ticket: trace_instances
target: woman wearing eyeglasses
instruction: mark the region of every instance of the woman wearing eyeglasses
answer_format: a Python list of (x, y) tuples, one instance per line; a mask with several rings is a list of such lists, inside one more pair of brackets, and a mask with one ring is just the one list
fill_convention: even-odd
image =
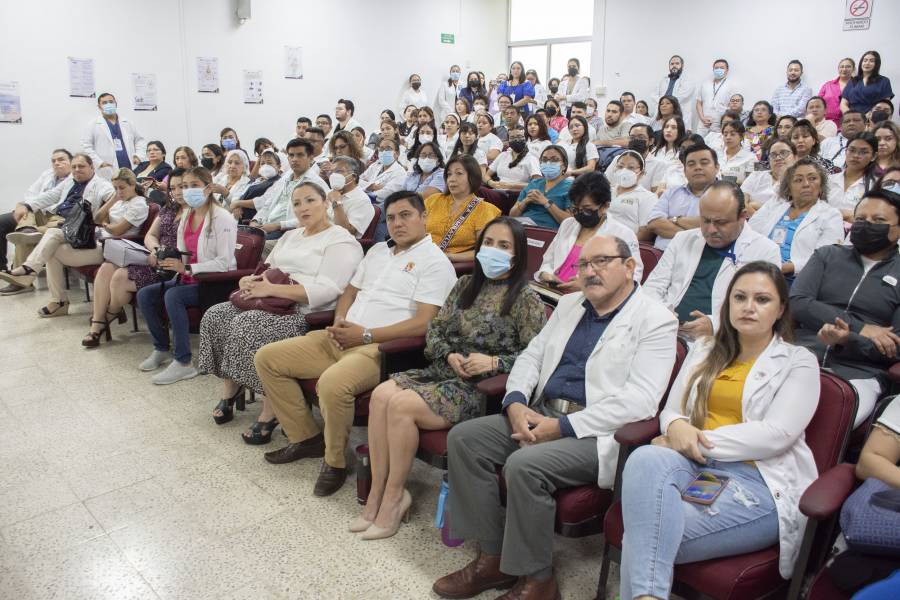
[(510, 210), (510, 216), (519, 218), (523, 223), (551, 229), (558, 229), (561, 223), (572, 215), (568, 211), (570, 204), (568, 192), (572, 184), (566, 173), (568, 169), (568, 154), (562, 146), (552, 145), (544, 149), (541, 155), (539, 164), (542, 176), (540, 179), (532, 180), (521, 192), (516, 203)]

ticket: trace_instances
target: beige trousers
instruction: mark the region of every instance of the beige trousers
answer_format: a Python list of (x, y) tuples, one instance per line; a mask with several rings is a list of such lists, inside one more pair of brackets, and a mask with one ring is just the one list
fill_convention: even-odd
[(66, 302), (68, 298), (65, 288), (65, 279), (64, 266), (75, 266), (100, 265), (103, 261), (102, 247), (98, 244), (92, 249), (74, 249), (65, 241), (62, 229), (54, 228), (46, 231), (38, 244), (23, 263), (37, 273), (46, 267), (47, 273), (47, 282), (50, 293), (50, 300), (57, 303)]

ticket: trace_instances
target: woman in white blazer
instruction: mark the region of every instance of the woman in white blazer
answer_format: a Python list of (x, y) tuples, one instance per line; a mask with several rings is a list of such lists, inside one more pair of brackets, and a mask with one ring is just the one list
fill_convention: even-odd
[[(81, 143), (84, 153), (90, 156), (97, 170), (107, 167), (114, 169), (122, 166), (129, 167), (133, 165), (119, 165), (116, 156), (116, 145), (110, 130), (109, 123), (118, 124), (124, 145), (124, 149), (134, 165), (147, 160), (146, 153), (147, 142), (131, 121), (117, 114), (115, 98), (110, 94), (102, 94), (98, 99), (98, 103), (101, 113), (87, 125), (82, 135)], [(102, 170), (99, 174), (109, 179), (113, 175)], [(110, 109), (106, 105), (110, 105), (114, 108)]]
[(534, 275), (534, 280), (555, 286), (561, 293), (570, 293), (578, 290), (577, 267), (582, 247), (591, 239), (599, 235), (607, 235), (619, 238), (628, 245), (635, 260), (634, 280), (638, 282), (642, 280), (643, 266), (640, 256), (639, 244), (634, 231), (609, 216), (608, 211), (611, 200), (611, 193), (609, 185), (604, 176), (596, 171), (579, 176), (573, 183), (568, 193), (572, 203), (573, 217), (566, 218), (560, 225), (556, 235), (544, 252), (542, 264)]
[(840, 211), (828, 204), (828, 179), (824, 169), (812, 159), (802, 158), (786, 169), (781, 179), (779, 197), (766, 203), (754, 214), (749, 223), (754, 230), (778, 244), (781, 250), (782, 272), (791, 281), (802, 269), (818, 247), (842, 242), (844, 238), (843, 219)]
[[(722, 325), (713, 339), (708, 337), (693, 346), (671, 390), (659, 420), (662, 435), (630, 456), (623, 472), (622, 490), (623, 540), (620, 594), (622, 598), (669, 598), (674, 565), (757, 551), (779, 544), (779, 573), (786, 579), (791, 576), (807, 520), (799, 511), (800, 496), (818, 475), (814, 458), (803, 436), (817, 408), (820, 388), (818, 363), (812, 353), (781, 338), (790, 321), (787, 283), (777, 267), (762, 261), (747, 264), (733, 277), (721, 315)], [(681, 494), (693, 486), (699, 476), (710, 489), (723, 488), (710, 505), (690, 504)]]
[(177, 248), (183, 255), (179, 258), (166, 258), (158, 263), (161, 268), (176, 274), (174, 278), (141, 288), (137, 294), (138, 303), (154, 341), (154, 352), (140, 364), (141, 371), (154, 371), (169, 359), (170, 342), (169, 331), (159, 317), (163, 304), (173, 332), (174, 344), (174, 359), (166, 370), (153, 377), (153, 383), (163, 385), (195, 377), (199, 372), (193, 367), (189, 335), (188, 308), (200, 306), (199, 286), (192, 275), (209, 272), (223, 272), (236, 269), (235, 256), (237, 225), (230, 212), (217, 204), (211, 189), (212, 177), (209, 171), (201, 166), (185, 172), (182, 182), (182, 196), (189, 210), (180, 220), (177, 233)]

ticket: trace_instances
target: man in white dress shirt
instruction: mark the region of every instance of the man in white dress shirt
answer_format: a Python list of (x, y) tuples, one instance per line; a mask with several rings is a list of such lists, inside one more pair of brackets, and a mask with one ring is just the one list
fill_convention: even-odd
[(727, 108), (734, 91), (729, 76), (729, 65), (727, 60), (719, 58), (713, 62), (713, 78), (703, 82), (699, 88), (699, 94), (695, 104), (698, 118), (697, 134), (705, 137), (710, 131), (720, 132), (720, 118)]

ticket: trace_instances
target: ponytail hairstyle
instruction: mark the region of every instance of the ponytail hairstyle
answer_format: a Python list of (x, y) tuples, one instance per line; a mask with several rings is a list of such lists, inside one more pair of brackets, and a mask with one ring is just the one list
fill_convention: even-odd
[[(741, 347), (739, 334), (732, 324), (730, 316), (730, 301), (733, 289), (737, 281), (744, 275), (758, 273), (768, 276), (776, 288), (782, 308), (782, 316), (773, 324), (773, 333), (786, 341), (793, 339), (789, 303), (789, 288), (780, 268), (766, 261), (754, 261), (744, 265), (734, 275), (727, 289), (725, 299), (720, 310), (720, 327), (713, 337), (711, 350), (705, 359), (689, 376), (681, 401), (682, 414), (690, 417), (690, 421), (693, 426), (702, 429), (708, 414), (709, 398), (713, 384), (721, 372), (735, 362), (741, 351)], [(688, 415), (688, 406), (691, 394), (696, 387), (696, 397)]]
[(110, 181), (122, 181), (129, 185), (134, 189), (135, 195), (145, 197), (145, 192), (143, 186), (139, 185), (137, 181), (136, 176), (132, 170), (128, 168), (119, 168)]

